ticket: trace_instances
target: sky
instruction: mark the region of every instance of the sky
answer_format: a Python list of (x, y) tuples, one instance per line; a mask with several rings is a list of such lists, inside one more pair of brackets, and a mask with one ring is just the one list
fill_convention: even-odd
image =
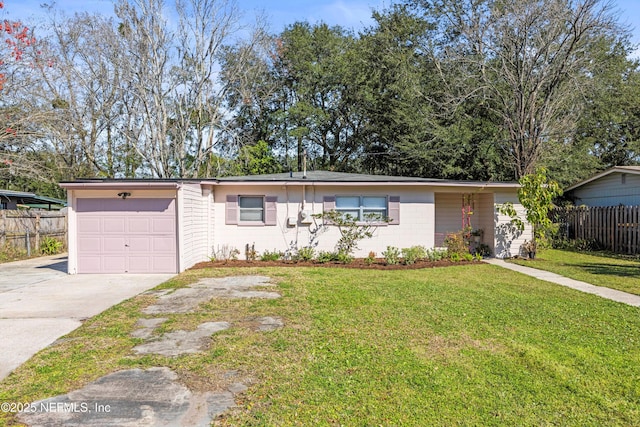
[[(297, 21), (307, 21), (311, 23), (325, 22), (330, 25), (339, 25), (345, 28), (357, 30), (361, 29), (372, 24), (371, 14), (372, 10), (379, 10), (392, 4), (394, 0), (236, 0), (238, 7), (244, 12), (247, 22), (251, 22), (256, 13), (264, 12), (273, 33), (277, 33), (283, 31), (284, 27)], [(26, 26), (33, 26), (32, 22), (36, 22), (43, 14), (41, 7), (43, 0), (4, 0), (5, 6), (3, 13), (7, 19), (22, 21)], [(634, 27), (632, 39), (634, 44), (640, 45), (640, 0), (610, 0), (619, 11), (621, 22)], [(57, 0), (56, 5), (70, 14), (81, 11), (98, 12), (109, 14), (113, 11), (112, 0)]]

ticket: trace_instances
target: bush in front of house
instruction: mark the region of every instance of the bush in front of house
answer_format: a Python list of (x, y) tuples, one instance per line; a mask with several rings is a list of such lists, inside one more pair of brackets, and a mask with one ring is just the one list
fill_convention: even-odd
[(427, 252), (425, 246), (411, 246), (413, 247), (405, 248), (401, 249), (402, 257), (404, 264), (411, 265), (418, 261), (425, 259), (427, 256)]
[(401, 255), (401, 251), (399, 248), (391, 246), (387, 246), (386, 250), (382, 252), (382, 254), (387, 265), (395, 265), (399, 263), (400, 261)]
[(273, 251), (265, 250), (260, 256), (260, 260), (263, 261), (277, 261), (283, 258), (283, 253), (278, 251), (274, 249)]
[(467, 232), (462, 230), (455, 233), (451, 233), (447, 235), (444, 242), (447, 252), (447, 256), (451, 261), (456, 262), (462, 261), (467, 259), (467, 255), (471, 256), (471, 260), (473, 257), (470, 252), (469, 244), (466, 238)]

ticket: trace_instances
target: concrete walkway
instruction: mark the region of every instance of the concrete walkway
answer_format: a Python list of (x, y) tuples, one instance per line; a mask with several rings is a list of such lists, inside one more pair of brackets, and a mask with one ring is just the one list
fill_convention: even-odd
[(503, 259), (489, 259), (484, 262), (495, 265), (546, 281), (554, 283), (587, 293), (593, 294), (607, 299), (638, 307), (640, 307), (640, 296), (604, 287), (594, 285), (584, 282), (572, 279), (550, 272), (533, 268), (505, 262)]
[(0, 381), (14, 369), (26, 361), (34, 354), (81, 325), (84, 320), (94, 316), (114, 305), (160, 284), (173, 276), (169, 274), (115, 274), (93, 275), (66, 275), (66, 256), (58, 255), (0, 264)]

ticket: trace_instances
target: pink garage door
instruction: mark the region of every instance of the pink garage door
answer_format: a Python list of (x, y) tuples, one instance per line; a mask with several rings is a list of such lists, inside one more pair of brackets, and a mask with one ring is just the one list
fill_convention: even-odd
[(77, 200), (76, 210), (77, 214), (78, 273), (177, 273), (176, 244), (176, 224), (174, 199), (100, 199), (87, 198)]

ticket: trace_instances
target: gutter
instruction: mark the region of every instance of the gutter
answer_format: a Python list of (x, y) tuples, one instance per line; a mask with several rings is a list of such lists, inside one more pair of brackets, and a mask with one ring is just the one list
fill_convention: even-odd
[(58, 185), (63, 188), (70, 190), (88, 189), (101, 190), (130, 189), (176, 189), (180, 188), (180, 184), (176, 182), (63, 182)]

